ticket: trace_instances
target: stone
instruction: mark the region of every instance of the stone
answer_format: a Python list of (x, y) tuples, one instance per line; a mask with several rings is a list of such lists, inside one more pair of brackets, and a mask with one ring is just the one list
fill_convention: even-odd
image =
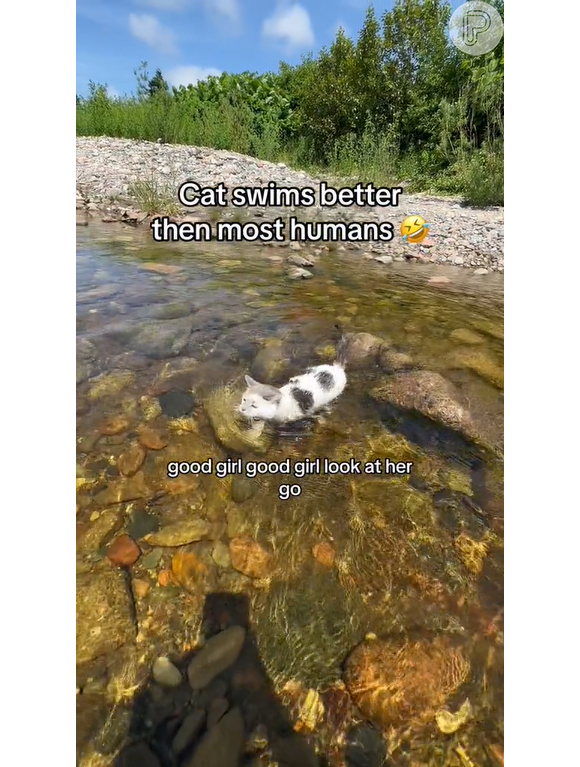
[(451, 282), (450, 278), (446, 276), (442, 275), (436, 275), (429, 278), (428, 283), (432, 285), (438, 285), (447, 284)]
[(379, 353), (386, 342), (382, 339), (369, 333), (363, 332), (358, 333), (348, 333), (344, 335), (344, 354), (346, 358), (347, 366), (355, 368), (364, 367), (368, 365), (373, 365), (377, 363)]
[(127, 535), (123, 534), (115, 539), (108, 547), (106, 557), (114, 564), (120, 567), (125, 567), (133, 565), (139, 557), (141, 552), (135, 541)]
[(413, 358), (408, 354), (402, 352), (398, 352), (383, 345), (379, 351), (378, 360), (381, 367), (387, 372), (394, 372), (412, 367), (413, 363)]
[(312, 278), (312, 273), (305, 269), (300, 267), (292, 267), (287, 271), (287, 275), (290, 279), (294, 280), (307, 279)]
[(98, 551), (115, 533), (119, 531), (123, 524), (123, 517), (118, 510), (107, 510), (100, 513), (96, 520), (91, 524), (87, 530), (79, 539), (77, 543), (77, 551), (80, 553), (89, 554)]
[(133, 591), (135, 595), (138, 599), (144, 599), (150, 591), (151, 585), (149, 581), (144, 579), (138, 578), (134, 578), (132, 582)]
[(314, 261), (301, 255), (296, 254), (292, 254), (287, 258), (287, 262), (295, 266), (300, 267), (314, 267)]
[(217, 540), (212, 551), (212, 558), (219, 567), (226, 569), (231, 567), (231, 559), (228, 546), (221, 541)]
[(151, 450), (160, 450), (167, 446), (169, 440), (167, 435), (149, 426), (143, 426), (138, 429), (138, 439), (140, 444), (144, 447)]
[(330, 543), (323, 541), (315, 544), (312, 550), (313, 555), (318, 562), (326, 567), (332, 567), (335, 560), (335, 551)]
[(181, 550), (172, 556), (171, 565), (171, 575), (175, 582), (180, 585), (188, 591), (197, 592), (202, 589), (208, 577), (208, 571), (207, 567), (195, 553), (187, 550)]
[(211, 729), (217, 724), (227, 711), (229, 707), (229, 704), (227, 699), (223, 697), (219, 698), (212, 700), (208, 708), (207, 727), (208, 731)]
[(188, 343), (193, 325), (189, 317), (170, 320), (151, 320), (140, 324), (139, 329), (132, 339), (132, 346), (134, 350), (156, 359), (162, 359), (180, 354)]
[(195, 400), (192, 393), (188, 391), (177, 389), (172, 389), (162, 394), (158, 397), (162, 413), (171, 418), (179, 418), (188, 415), (193, 411), (195, 404)]
[(201, 731), (205, 720), (205, 712), (200, 709), (195, 709), (186, 716), (175, 736), (172, 742), (172, 751), (178, 756), (184, 752), (195, 740)]
[(190, 758), (183, 763), (183, 767), (238, 767), (244, 743), (244, 724), (240, 709), (236, 707), (228, 712), (212, 729), (207, 732)]
[(97, 400), (120, 393), (124, 389), (133, 384), (135, 380), (135, 372), (128, 370), (115, 370), (107, 373), (104, 373), (93, 379), (87, 395), (88, 399), (92, 401)]
[(231, 666), (237, 659), (245, 640), (246, 633), (244, 628), (240, 626), (233, 626), (217, 634), (209, 639), (197, 655), (193, 658), (188, 667), (187, 674), (191, 688), (196, 691), (206, 686), (218, 675)]
[(257, 489), (256, 483), (252, 479), (242, 475), (235, 475), (232, 480), (231, 487), (231, 496), (233, 501), (240, 504), (243, 503), (254, 495)]
[(382, 256), (373, 257), (375, 261), (384, 264), (389, 264), (393, 263), (393, 257), (389, 255), (384, 255)]
[(141, 467), (147, 455), (147, 451), (140, 444), (136, 444), (120, 455), (117, 461), (117, 467), (121, 475), (128, 477), (134, 476)]
[(163, 555), (162, 549), (155, 548), (142, 557), (140, 564), (143, 568), (147, 570), (151, 570), (156, 569), (160, 562)]
[(128, 478), (124, 478), (117, 482), (110, 483), (105, 489), (96, 494), (95, 499), (96, 503), (105, 506), (137, 500), (146, 497), (148, 492), (145, 484), (145, 480), (143, 472), (139, 471), (132, 477)]
[(259, 543), (248, 538), (233, 538), (229, 543), (232, 567), (247, 576), (253, 578), (263, 578), (269, 574), (272, 556)]
[(161, 656), (156, 659), (152, 668), (152, 674), (155, 681), (162, 686), (174, 688), (179, 687), (183, 681), (181, 673), (173, 663), (166, 656)]
[(132, 599), (127, 587), (127, 583), (123, 572), (110, 566), (107, 562), (99, 563), (88, 572), (77, 573), (77, 602), (76, 606), (77, 648), (76, 656), (77, 666), (113, 652), (123, 645), (134, 642), (136, 635), (136, 627), (133, 617)]
[(161, 528), (159, 531), (146, 535), (145, 539), (148, 544), (155, 546), (159, 546), (176, 547), (199, 541), (208, 536), (212, 529), (211, 523), (205, 520), (198, 518), (189, 518)]
[(99, 434), (106, 436), (112, 436), (120, 434), (128, 430), (130, 423), (128, 418), (123, 415), (116, 415), (108, 418), (99, 425), (98, 430)]
[(126, 747), (120, 754), (115, 763), (115, 767), (161, 767), (161, 763), (157, 757), (145, 742), (139, 742)]
[(480, 344), (485, 343), (485, 339), (483, 336), (468, 328), (457, 328), (450, 333), (450, 338), (454, 341), (467, 344)]
[(474, 275), (481, 276), (489, 273), (489, 270), (485, 268), (478, 268), (474, 270)]

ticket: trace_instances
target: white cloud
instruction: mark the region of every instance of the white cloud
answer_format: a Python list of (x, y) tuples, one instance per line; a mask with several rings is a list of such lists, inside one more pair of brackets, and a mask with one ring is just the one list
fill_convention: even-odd
[(283, 41), (291, 48), (304, 48), (314, 45), (314, 35), (308, 11), (298, 4), (279, 7), (275, 13), (264, 21), (262, 27), (262, 36)]
[(212, 16), (217, 20), (224, 20), (236, 25), (239, 23), (241, 16), (239, 0), (135, 0), (140, 4), (158, 10), (170, 12), (174, 11), (178, 12), (183, 10), (189, 6), (194, 5), (202, 8), (206, 14)]
[(108, 98), (113, 99), (117, 98), (121, 95), (120, 94), (114, 87), (108, 86), (107, 86), (106, 90)]
[(174, 33), (170, 30), (162, 25), (155, 16), (145, 14), (141, 15), (134, 14), (130, 14), (129, 19), (129, 27), (132, 35), (139, 40), (145, 43), (158, 52), (162, 54), (175, 55), (177, 51)]
[(210, 76), (219, 76), (222, 72), (215, 68), (210, 67), (206, 68), (197, 66), (178, 66), (167, 72), (166, 77), (168, 83), (173, 86), (177, 87), (190, 84), (194, 85), (198, 82), (206, 79)]

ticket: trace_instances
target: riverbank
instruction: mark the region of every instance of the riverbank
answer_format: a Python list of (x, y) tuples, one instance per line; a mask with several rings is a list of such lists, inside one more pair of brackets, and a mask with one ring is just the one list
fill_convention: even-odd
[[(193, 180), (203, 187), (216, 187), (221, 181), (229, 191), (234, 187), (265, 187), (272, 181), (277, 187), (312, 188), (317, 191), (321, 180), (279, 164), (270, 163), (228, 151), (178, 145), (170, 145), (104, 137), (76, 137), (77, 169), (77, 220), (81, 225), (89, 221), (119, 222), (147, 228), (154, 214), (166, 214), (177, 222), (188, 221), (194, 224), (206, 221), (214, 227), (219, 221), (255, 221), (260, 223), (295, 216), (300, 222), (393, 223), (394, 236), (391, 242), (374, 241), (341, 243), (255, 242), (260, 246), (289, 247), (306, 255), (321, 248), (348, 250), (388, 267), (394, 262), (409, 262), (448, 265), (465, 268), (478, 277), (504, 270), (503, 237), (503, 208), (477, 209), (463, 206), (459, 200), (401, 193), (398, 207), (322, 207), (318, 204), (308, 207), (277, 206), (184, 208), (177, 202), (177, 189), (184, 181)], [(400, 235), (399, 227), (405, 217), (414, 214), (422, 216), (430, 227), (429, 238), (420, 244), (406, 244)], [(334, 187), (355, 186), (358, 180), (335, 182)]]

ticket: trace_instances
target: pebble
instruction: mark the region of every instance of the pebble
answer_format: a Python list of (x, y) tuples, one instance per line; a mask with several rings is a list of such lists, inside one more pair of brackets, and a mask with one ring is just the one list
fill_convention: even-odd
[(228, 546), (221, 541), (217, 541), (214, 546), (212, 553), (212, 558), (217, 565), (222, 568), (226, 569), (231, 566), (231, 559)]
[(177, 687), (182, 683), (183, 679), (181, 673), (171, 661), (166, 657), (162, 656), (157, 658), (152, 667), (152, 672), (154, 680), (159, 684), (165, 687)]
[(145, 448), (153, 450), (160, 450), (167, 446), (169, 440), (167, 436), (156, 430), (151, 427), (146, 427), (144, 426), (139, 429), (139, 443)]
[(140, 565), (147, 570), (151, 570), (156, 568), (161, 560), (163, 553), (161, 549), (157, 548), (152, 550), (142, 557)]
[[(320, 180), (300, 171), (230, 151), (108, 137), (76, 137), (77, 189), (82, 189), (82, 206), (90, 216), (99, 215), (110, 220), (121, 220), (124, 213), (137, 222), (147, 218), (140, 212), (109, 201), (113, 195), (129, 198), (130, 183), (150, 177), (165, 187), (168, 182), (168, 167), (176, 176), (170, 180), (176, 186), (193, 177), (202, 186), (213, 186), (221, 181), (229, 189), (238, 186), (264, 186), (271, 181), (286, 187), (311, 187), (317, 191)], [(409, 249), (401, 239), (399, 227), (405, 217), (413, 213), (420, 213), (430, 225), (430, 237), (421, 243), (421, 251), (429, 251), (429, 260), (438, 263), (454, 264), (467, 269), (475, 267), (502, 272), (504, 268), (503, 236), (504, 224), (502, 206), (484, 209), (462, 206), (457, 200), (404, 193), (397, 208), (357, 208), (340, 206), (322, 209), (318, 206), (303, 210), (287, 208), (254, 208), (249, 211), (253, 216), (273, 220), (280, 216), (294, 215), (304, 220), (392, 222), (396, 233), (391, 242), (373, 242), (372, 249), (379, 256), (392, 256), (394, 261), (404, 261)], [(115, 295), (119, 288), (113, 285), (103, 285), (96, 296), (87, 290), (80, 299), (87, 303)], [(157, 264), (154, 268), (158, 273), (167, 274), (175, 269), (171, 264)], [(300, 243), (286, 241), (281, 244), (296, 252), (300, 250)], [(348, 247), (354, 252), (360, 249), (361, 243), (349, 243)], [(331, 249), (346, 250), (343, 244), (330, 243)], [(183, 218), (191, 216), (191, 211), (184, 211)], [(297, 274), (293, 279), (305, 279), (303, 275)], [(294, 261), (299, 270), (305, 265)], [(256, 240), (258, 248), (264, 245)]]
[(245, 639), (246, 631), (240, 626), (233, 626), (209, 639), (205, 645), (189, 664), (187, 671), (190, 686), (195, 690), (203, 688), (219, 674), (235, 662), (240, 652)]
[(158, 546), (176, 547), (199, 541), (208, 536), (212, 529), (212, 524), (205, 520), (196, 518), (191, 518), (163, 527), (158, 531), (147, 535), (145, 539), (149, 545)]
[(159, 396), (159, 403), (163, 414), (171, 418), (177, 418), (188, 415), (193, 411), (195, 404), (195, 400), (191, 392), (177, 389), (173, 389)]
[(244, 725), (240, 709), (236, 707), (230, 711), (210, 730), (206, 734), (193, 754), (191, 759), (185, 762), (183, 767), (238, 767), (244, 739)]
[(172, 749), (175, 754), (179, 755), (191, 745), (202, 729), (205, 719), (205, 714), (203, 710), (197, 709), (187, 715), (172, 741)]
[(114, 564), (120, 567), (130, 566), (134, 564), (140, 556), (141, 552), (135, 541), (127, 535), (123, 534), (115, 539), (108, 547), (106, 557)]
[(269, 572), (271, 559), (271, 554), (264, 549), (259, 543), (250, 539), (242, 538), (234, 538), (229, 543), (231, 561), (233, 568), (245, 575), (252, 578), (261, 578), (266, 576)]

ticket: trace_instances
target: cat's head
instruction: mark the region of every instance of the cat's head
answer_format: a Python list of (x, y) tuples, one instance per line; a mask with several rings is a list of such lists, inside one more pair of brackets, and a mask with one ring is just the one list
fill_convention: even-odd
[(259, 419), (268, 420), (274, 417), (279, 402), (281, 398), (281, 391), (275, 387), (257, 382), (246, 374), (245, 379), (247, 387), (242, 396), (242, 400), (238, 410), (240, 414), (250, 419)]

